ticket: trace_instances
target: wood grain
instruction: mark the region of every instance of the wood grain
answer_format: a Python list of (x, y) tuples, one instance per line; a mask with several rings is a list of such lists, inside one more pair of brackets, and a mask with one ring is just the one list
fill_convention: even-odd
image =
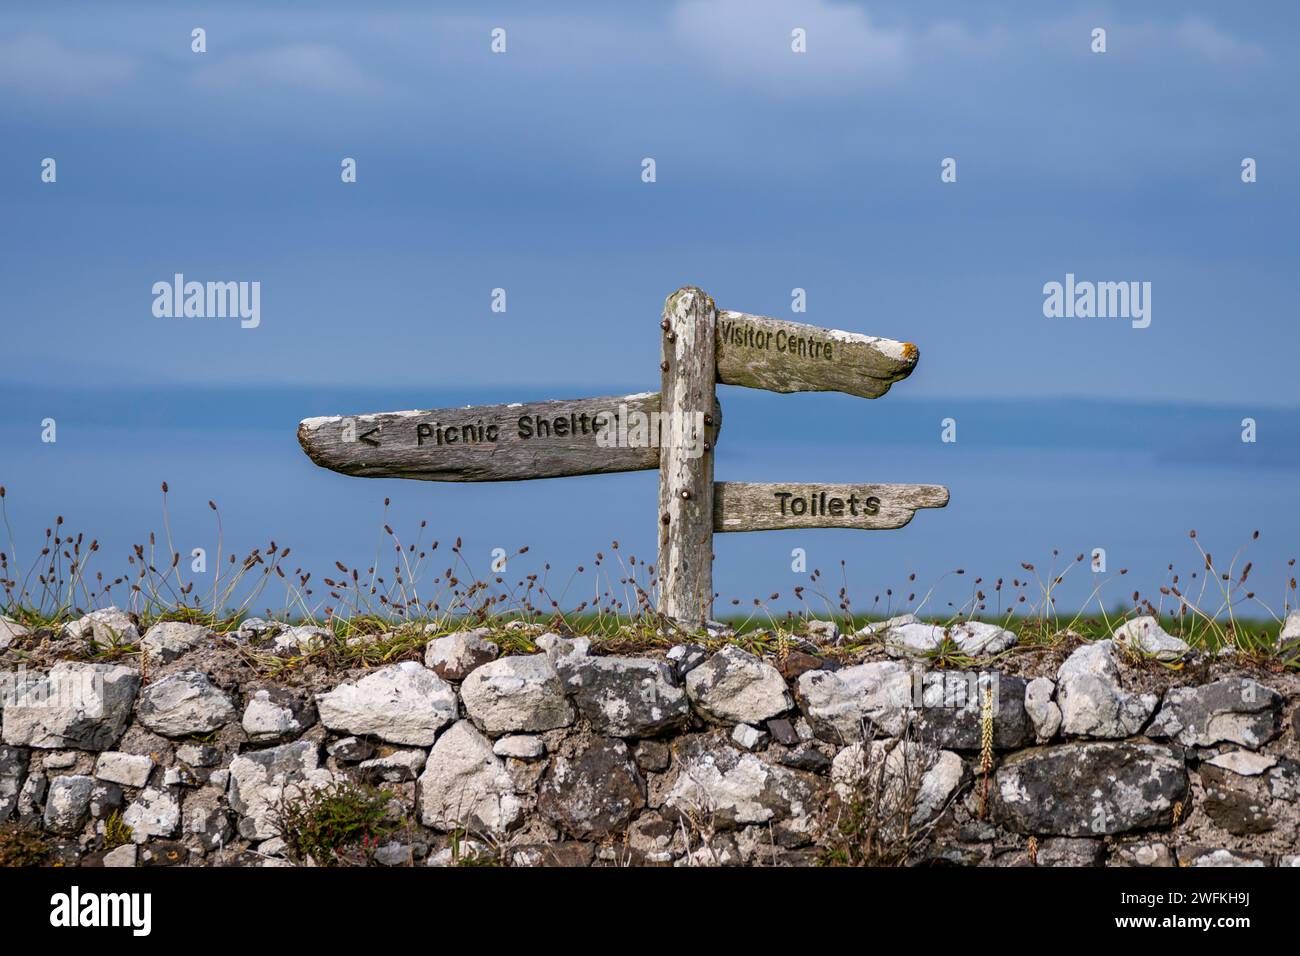
[(721, 311), (717, 317), (717, 380), (722, 383), (785, 393), (808, 391), (835, 391), (866, 398), (876, 398), (886, 393), (892, 384), (908, 376), (915, 367), (920, 353), (913, 344), (731, 311)]
[(713, 300), (698, 288), (686, 287), (669, 296), (664, 305), (662, 327), (662, 412), (669, 420), (698, 421), (706, 433), (701, 455), (683, 444), (665, 444), (660, 453), (659, 509), (660, 525), (658, 556), (659, 612), (684, 626), (700, 629), (711, 616), (712, 600), (713, 466), (717, 421), (698, 414), (715, 406), (715, 336), (716, 310)]
[(599, 416), (617, 428), (618, 422), (635, 423), (635, 412), (648, 417), (661, 411), (658, 392), (631, 395), (312, 418), (300, 423), (297, 434), (302, 448), (318, 465), (353, 476), (406, 478), (439, 481), (506, 481), (652, 469), (659, 467), (659, 448), (652, 444), (641, 447), (603, 447), (597, 440), (603, 429), (595, 424)]
[(949, 501), (948, 488), (936, 485), (905, 484), (771, 483), (718, 482), (714, 486), (714, 532), (725, 532), (818, 528), (895, 529), (908, 524), (919, 508), (943, 508)]

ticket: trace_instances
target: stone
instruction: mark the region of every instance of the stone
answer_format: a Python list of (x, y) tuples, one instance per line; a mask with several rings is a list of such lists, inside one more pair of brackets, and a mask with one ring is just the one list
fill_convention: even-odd
[(1199, 847), (1180, 847), (1177, 854), (1179, 867), (1264, 867), (1268, 865), (1264, 858), (1246, 852), (1227, 849), (1207, 849)]
[(1276, 821), (1268, 811), (1269, 799), (1266, 785), (1261, 781), (1253, 781), (1209, 764), (1203, 764), (1199, 771), (1204, 789), (1204, 796), (1200, 803), (1201, 810), (1219, 827), (1236, 836), (1251, 836), (1267, 832), (1276, 826)]
[(426, 867), (446, 867), (472, 865), (486, 861), (496, 860), (491, 850), (485, 843), (472, 839), (461, 839), (456, 843), (432, 854), (427, 858)]
[(277, 622), (270, 622), (258, 617), (250, 617), (243, 620), (235, 633), (236, 639), (244, 641), (254, 640), (270, 636), (283, 627)]
[(833, 660), (798, 650), (789, 650), (783, 657), (779, 659), (777, 668), (782, 677), (788, 682), (797, 681), (798, 677), (809, 671), (824, 669), (838, 669), (839, 664)]
[(553, 842), (540, 845), (525, 845), (512, 849), (511, 865), (517, 867), (557, 867), (570, 868), (591, 866), (594, 855), (594, 847), (589, 843), (573, 840)]
[(1050, 837), (1041, 841), (1036, 857), (1036, 865), (1040, 867), (1096, 867), (1102, 865), (1104, 857), (1104, 845), (1101, 840), (1084, 838)]
[(47, 770), (64, 770), (73, 768), (77, 764), (78, 753), (74, 751), (52, 751), (45, 756), (43, 762), (43, 768)]
[(115, 607), (110, 607), (88, 613), (77, 620), (64, 625), (63, 634), (68, 638), (90, 641), (102, 646), (116, 646), (134, 644), (141, 640), (133, 616)]
[(30, 773), (26, 778), (19, 793), (15, 811), (20, 823), (34, 823), (40, 819), (41, 812), (40, 808), (44, 801), (49, 779), (42, 773)]
[(372, 783), (399, 783), (415, 780), (423, 770), (429, 755), (422, 749), (399, 749), (389, 754), (362, 761), (357, 768), (358, 773), (366, 780)]
[(226, 798), (222, 790), (215, 787), (205, 787), (186, 797), (183, 810), (183, 834), (193, 840), (207, 853), (225, 847), (235, 835)]
[(133, 841), (140, 845), (152, 838), (168, 838), (174, 836), (180, 824), (181, 806), (179, 797), (171, 791), (159, 788), (149, 788), (142, 791), (136, 799), (127, 808), (122, 817), (123, 822), (131, 828)]
[(316, 702), (320, 722), (330, 730), (355, 735), (372, 735), (390, 743), (426, 747), (433, 744), (438, 732), (456, 719), (458, 712), (455, 690), (446, 682), (416, 661), (405, 661), (377, 669), (356, 681), (347, 681), (328, 693), (318, 695)]
[(1190, 650), (1190, 646), (1183, 640), (1165, 632), (1154, 616), (1142, 616), (1127, 622), (1113, 632), (1112, 639), (1117, 646), (1126, 647), (1144, 656), (1164, 661), (1176, 661), (1185, 656)]
[(499, 645), (486, 639), (491, 632), (489, 628), (479, 628), (474, 630), (460, 631), (431, 640), (426, 648), (424, 665), (446, 681), (461, 681), (476, 668), (497, 658), (500, 652)]
[[(1288, 759), (1282, 759), (1267, 773), (1267, 785), (1272, 796), (1277, 799), (1289, 801), (1300, 800), (1300, 764)], [(0, 813), (0, 820), (4, 815)]]
[(795, 769), (817, 773), (821, 773), (832, 767), (832, 760), (816, 744), (804, 743), (798, 745), (779, 756), (778, 761), (781, 765)]
[(1234, 676), (1199, 686), (1174, 688), (1166, 693), (1164, 703), (1147, 732), (1150, 737), (1175, 739), (1185, 746), (1209, 747), (1219, 743), (1232, 743), (1255, 750), (1274, 737), (1280, 731), (1282, 698), (1278, 693), (1249, 678)]
[(837, 643), (840, 637), (840, 631), (835, 621), (831, 620), (825, 621), (813, 619), (806, 622), (806, 632), (813, 643), (821, 645)]
[(1057, 670), (1057, 698), (1062, 717), (1061, 730), (1065, 735), (1101, 738), (1125, 738), (1139, 733), (1157, 706), (1158, 698), (1152, 694), (1135, 694), (1127, 692), (1121, 687), (1119, 670), (1112, 641), (1104, 640), (1082, 646), (1075, 650)]
[(150, 658), (163, 663), (168, 663), (199, 647), (215, 637), (214, 633), (202, 625), (179, 622), (159, 622), (148, 629), (141, 643), (141, 648)]
[(672, 746), (677, 774), (664, 799), (664, 806), (700, 825), (724, 829), (753, 824), (791, 820), (801, 827), (809, 827), (821, 793), (821, 787), (816, 778), (785, 767), (769, 765), (756, 755), (738, 750), (718, 733), (687, 736), (676, 741)]
[(250, 741), (257, 743), (282, 743), (295, 739), (316, 722), (316, 710), (312, 703), (284, 687), (258, 688), (249, 695), (242, 718), (242, 727)]
[(337, 760), (343, 763), (359, 763), (374, 756), (376, 749), (373, 743), (365, 739), (353, 736), (349, 736), (332, 742), (327, 745), (327, 752)]
[(498, 739), (493, 745), (493, 753), (500, 757), (524, 760), (537, 760), (544, 756), (546, 752), (545, 744), (541, 737), (530, 735), (511, 735)]
[(731, 736), (732, 741), (743, 750), (750, 751), (758, 750), (765, 743), (768, 736), (766, 732), (746, 724), (737, 724), (733, 729)]
[(133, 843), (125, 844), (105, 853), (102, 859), (102, 865), (107, 868), (135, 868), (137, 861), (138, 847)]
[(556, 662), (556, 669), (565, 690), (571, 697), (578, 710), (590, 723), (594, 732), (602, 736), (635, 737), (653, 736), (684, 727), (690, 714), (686, 693), (675, 685), (671, 668), (663, 662), (642, 658), (573, 656)]
[(775, 718), (768, 721), (766, 725), (768, 732), (777, 743), (787, 747), (792, 747), (800, 743), (800, 738), (795, 729), (793, 722), (786, 718)]
[(880, 622), (869, 622), (854, 633), (853, 637), (860, 642), (873, 637), (882, 636), (892, 628), (899, 628), (909, 624), (920, 623), (915, 614), (905, 613)]
[(553, 664), (564, 658), (575, 656), (586, 656), (590, 650), (590, 640), (584, 637), (566, 638), (553, 633), (543, 633), (534, 642), (535, 646), (541, 649)]
[(902, 618), (889, 622), (881, 630), (887, 653), (892, 657), (922, 657), (931, 655), (938, 651), (947, 639), (958, 654), (972, 658), (992, 656), (1001, 653), (1017, 643), (1017, 636), (1012, 632), (994, 624), (976, 621), (960, 622), (949, 627), (922, 623), (913, 618), (909, 620)]
[(312, 626), (296, 626), (272, 632), (270, 651), (279, 654), (307, 654), (319, 650), (334, 639), (333, 633), (323, 628)]
[(134, 669), (120, 665), (58, 662), (43, 676), (32, 675), (12, 689), (5, 701), (2, 713), (4, 742), (11, 745), (50, 749), (72, 748), (95, 751), (108, 749), (118, 740), (127, 724), (140, 682), (140, 676)]
[(646, 804), (645, 786), (625, 742), (614, 737), (596, 737), (571, 756), (561, 752), (554, 756), (538, 791), (538, 811), (543, 818), (570, 836), (580, 839), (595, 839), (610, 835), (624, 828)]
[(460, 720), (439, 737), (430, 754), (424, 770), (419, 779), (418, 808), (420, 823), (438, 830), (468, 829), (472, 832), (502, 834), (522, 823), (523, 805), (514, 791), (512, 778), (500, 758), (493, 754), (491, 742), (468, 720)]
[(190, 743), (178, 746), (175, 752), (177, 761), (192, 767), (207, 768), (217, 766), (223, 759), (222, 750), (210, 744), (198, 744)]
[(1233, 750), (1216, 756), (1204, 762), (1209, 765), (1224, 769), (1243, 776), (1258, 776), (1277, 764), (1277, 758), (1267, 755), (1254, 753), (1244, 750)]
[(19, 797), (26, 779), (30, 752), (23, 748), (0, 745), (0, 823), (7, 821), (17, 808)]
[(236, 717), (235, 707), (224, 693), (213, 685), (203, 673), (196, 671), (183, 671), (150, 683), (141, 691), (137, 708), (137, 718), (142, 725), (163, 736), (178, 737), (207, 734), (219, 729)]
[(29, 629), (7, 617), (0, 615), (0, 650), (4, 650), (13, 642), (27, 637), (30, 633)]
[(916, 716), (917, 735), (922, 742), (941, 750), (980, 751), (982, 747), (985, 694), (990, 696), (994, 749), (1003, 750), (1018, 748), (1032, 742), (1033, 730), (1024, 706), (1026, 679), (993, 672), (938, 671), (924, 676), (922, 684), (922, 705)]
[(669, 649), (666, 656), (680, 682), (693, 670), (708, 659), (708, 651), (704, 646), (697, 644), (678, 644)]
[(50, 784), (46, 798), (44, 825), (47, 830), (68, 835), (74, 834), (81, 830), (89, 818), (91, 797), (95, 787), (94, 777), (80, 775), (56, 776)]
[(145, 787), (154, 766), (154, 761), (151, 756), (106, 751), (99, 754), (95, 767), (94, 774), (97, 779), (135, 788)]
[(570, 725), (575, 718), (574, 709), (566, 698), (563, 685), (547, 653), (532, 655), (508, 656), (479, 667), (466, 678), (461, 687), (461, 699), (470, 718), (488, 735), (497, 736), (508, 733), (546, 731)]
[(1088, 742), (1034, 748), (1009, 755), (994, 774), (1000, 815), (1008, 827), (1021, 833), (1096, 837), (1173, 824), (1174, 805), (1187, 803), (1190, 782), (1181, 756), (1168, 748), (1149, 744)]
[[(852, 743), (841, 750), (831, 763), (831, 781), (837, 796), (848, 804), (865, 795), (880, 807), (902, 809), (909, 804), (914, 808), (910, 818), (911, 825), (920, 825), (932, 819), (942, 811), (963, 780), (965, 772), (961, 758), (951, 751), (939, 751), (914, 741), (876, 741)], [(886, 789), (881, 795), (873, 792), (881, 781)], [(914, 794), (907, 793), (914, 786)]]
[(258, 841), (270, 839), (278, 835), (277, 815), (282, 801), (299, 798), (307, 792), (329, 785), (334, 779), (332, 774), (318, 766), (319, 756), (316, 743), (306, 740), (236, 755), (231, 761), (228, 794), (229, 806), (239, 815), (238, 832), (246, 839)]
[(1123, 866), (1152, 868), (1157, 867), (1172, 867), (1177, 865), (1174, 855), (1165, 843), (1142, 843), (1117, 848), (1112, 859), (1115, 864)]
[(1051, 740), (1059, 731), (1062, 721), (1062, 712), (1053, 699), (1056, 687), (1054, 681), (1040, 677), (1029, 681), (1025, 688), (1024, 708), (1032, 724), (1036, 741), (1041, 744)]
[(374, 859), (377, 864), (384, 866), (408, 866), (412, 864), (414, 855), (412, 847), (399, 842), (389, 842), (374, 850)]
[(639, 740), (634, 749), (634, 758), (639, 769), (645, 772), (661, 772), (668, 769), (671, 759), (671, 751), (668, 744), (660, 741), (648, 740)]
[(896, 661), (867, 662), (835, 671), (821, 670), (802, 674), (797, 683), (798, 693), (812, 728), (819, 737), (835, 743), (851, 742), (863, 739), (865, 733), (898, 736), (910, 721), (913, 699), (913, 679), (908, 667)]
[(704, 663), (690, 671), (685, 677), (686, 693), (695, 709), (707, 719), (725, 724), (740, 723), (757, 724), (790, 710), (794, 703), (784, 680), (776, 668), (734, 645), (728, 645)]

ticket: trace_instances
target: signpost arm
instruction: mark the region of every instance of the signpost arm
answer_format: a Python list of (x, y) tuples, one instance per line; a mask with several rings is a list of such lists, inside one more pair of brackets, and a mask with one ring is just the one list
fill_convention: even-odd
[(658, 552), (659, 607), (661, 614), (686, 627), (701, 629), (711, 615), (713, 596), (712, 567), (712, 537), (714, 529), (713, 442), (715, 434), (716, 310), (713, 300), (699, 288), (685, 287), (670, 295), (664, 304), (663, 319), (659, 509), (660, 530)]

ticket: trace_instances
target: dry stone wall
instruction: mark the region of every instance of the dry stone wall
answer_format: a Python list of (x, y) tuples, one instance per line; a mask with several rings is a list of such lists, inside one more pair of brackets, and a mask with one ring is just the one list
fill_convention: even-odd
[[(1108, 640), (1013, 653), (1015, 634), (975, 621), (946, 629), (904, 617), (842, 636), (831, 622), (811, 622), (807, 635), (762, 656), (727, 638), (616, 656), (582, 638), (522, 629), (510, 644), (532, 652), (503, 654), (487, 630), (435, 633), (394, 661), (340, 672), (307, 653), (334, 639), (321, 630), (250, 620), (226, 635), (183, 622), (157, 624), (141, 634), (132, 616), (107, 608), (51, 633), (0, 622), (0, 825), (40, 830), (49, 840), (51, 861), (68, 865), (293, 865), (280, 814), (285, 803), (346, 780), (390, 791), (390, 814), (402, 824), (367, 856), (383, 865), (440, 865), (472, 857), (514, 865), (809, 865), (843, 859), (846, 812), (905, 815), (911, 840), (898, 859), (920, 865), (1300, 866), (1300, 682), (1293, 671), (1243, 666), (1230, 655), (1196, 653), (1146, 618), (1127, 623)], [(958, 646), (971, 667), (934, 669), (932, 654), (941, 645)], [(121, 651), (88, 660), (91, 646)]]

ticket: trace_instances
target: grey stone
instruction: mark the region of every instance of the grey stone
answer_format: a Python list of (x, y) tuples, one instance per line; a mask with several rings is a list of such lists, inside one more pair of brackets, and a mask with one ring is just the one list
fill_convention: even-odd
[(836, 743), (861, 740), (867, 730), (892, 736), (900, 734), (910, 721), (913, 698), (913, 678), (907, 667), (896, 661), (867, 662), (835, 671), (823, 670), (805, 672), (797, 681), (798, 693), (812, 728), (818, 736)]
[(547, 654), (505, 657), (479, 667), (466, 678), (461, 687), (461, 699), (470, 718), (486, 733), (492, 736), (520, 732), (538, 732), (567, 726), (574, 721), (574, 710), (566, 698), (563, 685)]
[(1010, 755), (996, 771), (995, 783), (1001, 815), (1006, 824), (1020, 833), (1071, 836), (1098, 836), (1171, 825), (1175, 804), (1186, 803), (1190, 786), (1182, 758), (1169, 748), (1149, 744), (1086, 742), (1034, 748)]
[(163, 736), (178, 737), (210, 733), (221, 728), (236, 717), (236, 710), (228, 697), (211, 683), (205, 675), (197, 671), (184, 671), (163, 678), (146, 686), (141, 692), (137, 708), (137, 718), (145, 727)]
[(1135, 694), (1127, 692), (1121, 687), (1119, 667), (1115, 660), (1113, 644), (1109, 639), (1082, 646), (1075, 650), (1059, 668), (1057, 678), (1057, 698), (1062, 717), (1062, 732), (1067, 735), (1100, 738), (1122, 738), (1138, 734), (1159, 702), (1154, 694)]
[(434, 671), (441, 678), (452, 681), (461, 681), (476, 668), (497, 658), (500, 652), (499, 645), (486, 639), (491, 632), (487, 627), (472, 630), (461, 631), (433, 639), (426, 647), (425, 666)]
[(1145, 656), (1165, 661), (1175, 661), (1185, 656), (1190, 650), (1189, 645), (1184, 641), (1165, 632), (1154, 616), (1142, 616), (1129, 621), (1122, 625), (1113, 633), (1112, 638), (1116, 645), (1127, 647)]
[(793, 722), (787, 718), (775, 718), (768, 721), (766, 726), (773, 739), (784, 746), (791, 747), (797, 745), (801, 739), (795, 729)]
[(105, 868), (134, 868), (137, 863), (138, 848), (133, 842), (118, 847), (108, 852), (103, 856), (102, 863)]
[(543, 633), (533, 643), (543, 651), (553, 664), (564, 658), (575, 656), (586, 656), (590, 650), (590, 640), (584, 637), (566, 638), (553, 633)]
[(78, 755), (76, 751), (53, 751), (45, 756), (43, 762), (43, 768), (47, 770), (65, 770), (76, 766)]
[(1277, 764), (1277, 758), (1269, 755), (1258, 754), (1243, 750), (1235, 750), (1217, 755), (1204, 762), (1209, 765), (1224, 769), (1243, 776), (1258, 776)]
[(4, 742), (11, 745), (50, 749), (102, 750), (111, 747), (121, 735), (127, 723), (140, 681), (139, 673), (130, 668), (119, 665), (58, 662), (43, 676), (32, 675), (12, 689), (12, 696), (6, 698), (2, 713)]
[(881, 636), (893, 628), (900, 628), (906, 625), (920, 623), (915, 614), (905, 613), (880, 622), (869, 622), (855, 632), (854, 637), (859, 640), (865, 640), (872, 637)]
[(840, 631), (835, 621), (831, 620), (824, 621), (815, 619), (806, 621), (806, 631), (813, 643), (821, 645), (837, 643), (840, 637)]
[(1098, 839), (1062, 837), (1052, 837), (1042, 840), (1037, 853), (1036, 865), (1040, 867), (1096, 867), (1102, 865), (1104, 857), (1104, 843)]
[(334, 639), (333, 633), (326, 629), (313, 626), (296, 626), (272, 632), (270, 651), (279, 654), (307, 654), (319, 650)]
[(356, 682), (345, 682), (329, 692), (316, 697), (320, 722), (331, 730), (355, 735), (369, 734), (394, 744), (430, 746), (439, 731), (457, 718), (456, 691), (441, 678), (417, 662), (406, 661), (377, 669)]
[(645, 772), (661, 772), (669, 768), (671, 758), (671, 753), (669, 745), (661, 741), (647, 740), (639, 740), (634, 749), (634, 758), (639, 769)]
[(280, 804), (286, 800), (298, 799), (312, 790), (329, 785), (334, 779), (332, 773), (318, 767), (319, 754), (315, 743), (304, 739), (293, 743), (237, 755), (231, 762), (228, 796), (230, 806), (239, 815), (238, 828), (240, 835), (247, 839), (259, 841), (277, 836), (277, 815)]
[(94, 773), (96, 778), (129, 787), (139, 788), (146, 785), (154, 766), (153, 758), (148, 755), (137, 755), (118, 752), (102, 752), (97, 759)]
[(415, 780), (424, 768), (428, 755), (423, 749), (401, 749), (385, 755), (360, 762), (357, 769), (364, 779), (376, 783), (399, 783)]
[(191, 743), (178, 746), (175, 752), (176, 760), (192, 767), (206, 768), (218, 766), (222, 759), (222, 753), (220, 749), (209, 744), (195, 744)]
[(1114, 865), (1149, 868), (1177, 866), (1177, 862), (1172, 852), (1166, 844), (1158, 842), (1154, 843), (1140, 843), (1117, 848), (1112, 859)]
[(982, 749), (983, 723), (985, 695), (989, 694), (992, 707), (993, 747), (999, 750), (1019, 748), (1031, 742), (1033, 730), (1024, 706), (1026, 679), (993, 672), (940, 671), (925, 675), (922, 684), (922, 706), (916, 717), (918, 736), (922, 742), (939, 749), (977, 751)]
[(665, 663), (644, 658), (575, 656), (557, 660), (556, 669), (565, 690), (596, 733), (605, 736), (632, 737), (652, 736), (686, 726), (690, 713), (686, 693), (674, 683), (671, 668)]
[(90, 612), (77, 620), (64, 625), (63, 634), (70, 638), (91, 641), (99, 645), (114, 646), (137, 643), (140, 638), (134, 619), (131, 615), (115, 607), (110, 607)]
[(785, 682), (776, 668), (734, 645), (728, 645), (692, 671), (685, 677), (686, 693), (696, 710), (706, 718), (717, 722), (758, 724), (793, 708), (793, 701)]
[(582, 839), (601, 838), (622, 829), (645, 805), (645, 785), (639, 774), (626, 744), (621, 739), (605, 737), (594, 739), (573, 756), (562, 753), (554, 755), (539, 790), (538, 811), (544, 819), (572, 836)]
[(284, 688), (273, 687), (257, 689), (249, 695), (242, 718), (242, 727), (250, 740), (259, 743), (282, 743), (294, 739), (316, 722), (316, 710), (310, 701), (304, 700), (299, 694)]
[(893, 657), (921, 657), (931, 655), (938, 651), (946, 639), (951, 642), (958, 654), (973, 658), (993, 656), (1006, 650), (1018, 642), (1015, 634), (997, 625), (978, 621), (959, 622), (948, 627), (904, 620), (900, 623), (893, 623), (882, 631), (887, 653)]
[(1044, 743), (1055, 737), (1060, 728), (1062, 721), (1061, 710), (1053, 699), (1055, 692), (1055, 684), (1051, 679), (1039, 677), (1029, 681), (1025, 688), (1024, 708), (1031, 721), (1037, 743)]
[(337, 760), (344, 763), (359, 763), (374, 756), (376, 749), (373, 743), (365, 739), (351, 736), (331, 742), (327, 747), (327, 752)]
[(446, 830), (466, 828), (475, 833), (502, 834), (522, 822), (523, 806), (513, 787), (513, 780), (500, 758), (493, 754), (491, 742), (468, 720), (460, 720), (440, 736), (434, 746), (419, 781), (418, 808), (420, 822), (435, 829)]
[(231, 821), (229, 807), (224, 793), (216, 787), (205, 787), (186, 797), (183, 810), (183, 833), (208, 852), (222, 848), (228, 844), (235, 834)]
[(7, 617), (0, 615), (0, 650), (4, 650), (13, 642), (27, 637), (30, 633), (29, 629)]
[(1148, 736), (1175, 739), (1184, 745), (1205, 747), (1220, 743), (1233, 743), (1256, 750), (1280, 731), (1282, 698), (1278, 693), (1249, 678), (1234, 676), (1200, 686), (1175, 688), (1166, 693), (1164, 703), (1148, 731)]
[(708, 659), (708, 651), (703, 645), (695, 644), (679, 644), (670, 648), (666, 655), (667, 660), (673, 668), (679, 683), (693, 670)]
[(1186, 847), (1178, 849), (1178, 862), (1180, 866), (1201, 868), (1214, 867), (1265, 867), (1269, 864), (1265, 858), (1245, 852), (1223, 848), (1209, 849), (1198, 847)]
[(26, 779), (30, 752), (23, 748), (0, 745), (0, 823), (6, 822), (17, 807), (19, 797)]
[(1199, 770), (1204, 790), (1204, 796), (1200, 803), (1201, 810), (1218, 826), (1235, 836), (1251, 836), (1267, 832), (1276, 826), (1276, 820), (1268, 811), (1270, 801), (1265, 783), (1238, 775), (1209, 764), (1203, 764)]
[(44, 823), (45, 829), (64, 834), (74, 834), (84, 826), (89, 816), (91, 797), (96, 784), (92, 777), (80, 775), (55, 777), (50, 784), (45, 804)]
[(1287, 616), (1279, 632), (1277, 647), (1285, 659), (1293, 659), (1300, 654), (1300, 610), (1292, 610)]
[[(910, 740), (855, 742), (842, 749), (831, 762), (831, 784), (841, 800), (848, 804), (865, 795), (879, 807), (902, 809), (909, 804), (914, 808), (910, 818), (912, 825), (921, 825), (941, 813), (962, 782), (965, 773), (963, 761), (954, 752), (938, 750)], [(883, 784), (884, 792), (875, 792)]]
[(166, 663), (173, 661), (214, 638), (215, 634), (203, 625), (178, 622), (160, 622), (150, 627), (141, 643), (142, 650), (152, 659)]
[(798, 828), (809, 828), (822, 789), (817, 779), (782, 766), (769, 765), (756, 755), (738, 750), (718, 733), (704, 735), (692, 735), (675, 741), (673, 747), (676, 776), (663, 801), (666, 807), (703, 825), (726, 829), (752, 824), (789, 820)]

